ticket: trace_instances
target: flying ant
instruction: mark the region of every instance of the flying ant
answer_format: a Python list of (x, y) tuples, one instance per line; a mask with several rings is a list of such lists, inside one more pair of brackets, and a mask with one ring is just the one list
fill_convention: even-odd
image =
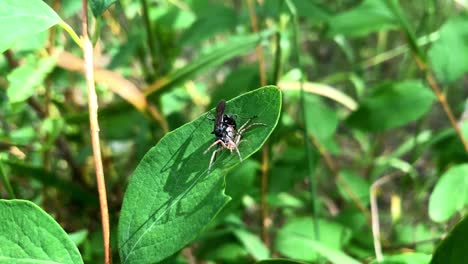
[(224, 114), (226, 104), (226, 100), (221, 100), (217, 105), (215, 114), (215, 118), (210, 120), (214, 121), (214, 128), (211, 133), (215, 135), (216, 138), (214, 143), (213, 143), (205, 150), (204, 154), (206, 154), (212, 147), (217, 146), (217, 149), (213, 151), (210, 161), (208, 171), (211, 171), (212, 163), (213, 165), (216, 155), (216, 153), (224, 149), (227, 149), (231, 151), (236, 150), (241, 163), (242, 161), (242, 157), (238, 148), (241, 141), (242, 136), (245, 131), (254, 126), (261, 125), (265, 126), (267, 124), (261, 123), (250, 123), (256, 116), (249, 118), (237, 131), (237, 124), (234, 118), (235, 115), (231, 114)]

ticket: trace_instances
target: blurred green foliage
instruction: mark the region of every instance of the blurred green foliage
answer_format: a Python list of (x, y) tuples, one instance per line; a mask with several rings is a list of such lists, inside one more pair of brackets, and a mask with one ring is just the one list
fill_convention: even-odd
[[(175, 219), (195, 219), (190, 214), (215, 201), (202, 199), (206, 193), (191, 190), (182, 173), (166, 183), (154, 161), (175, 155), (166, 151), (186, 146), (181, 138), (189, 126), (176, 129), (194, 120), (203, 123), (205, 134), (193, 141), (207, 147), (215, 138), (209, 131), (213, 124), (204, 115), (222, 99), (232, 99), (261, 87), (258, 63), (263, 59), (267, 84), (279, 86), (283, 99), (279, 122), (271, 121), (271, 129), (275, 128), (261, 152), (231, 169), (238, 161), (235, 153), (224, 152), (218, 158), (223, 166), (197, 187), (222, 196), (220, 207), (231, 197), (231, 201), (221, 209), (217, 207), (195, 222), (183, 222), (149, 234), (154, 243), (153, 236), (164, 235), (160, 253), (140, 251), (130, 263), (151, 262), (150, 254), (156, 254), (167, 263), (246, 263), (258, 261), (262, 263), (378, 263), (371, 222), (378, 218), (384, 263), (454, 263), (467, 257), (468, 233), (463, 217), (468, 200), (467, 152), (460, 138), (467, 130), (468, 4), (464, 1), (332, 0), (243, 1), (197, 0), (180, 1), (150, 0), (89, 0), (90, 33), (95, 44), (95, 72), (99, 103), (100, 134), (110, 213), (113, 263), (122, 262), (118, 237), (127, 235), (119, 225), (120, 215), (141, 217), (132, 211), (164, 203), (167, 193), (189, 193), (203, 204), (179, 203), (162, 218), (166, 224)], [(36, 226), (49, 229), (42, 241), (58, 239), (58, 243), (43, 243), (43, 250), (62, 250), (71, 256), (71, 261), (59, 260), (23, 245), (30, 259), (79, 263), (98, 263), (103, 259), (102, 237), (89, 129), (86, 83), (82, 73), (82, 51), (70, 30), (81, 32), (81, 1), (1, 0), (0, 8), (0, 83), (0, 199), (29, 199), (45, 211), (28, 202), (1, 200), (0, 215), (6, 219), (5, 234), (15, 235), (15, 218), (37, 219)], [(271, 118), (280, 107), (273, 107), (273, 96), (261, 99), (247, 99), (249, 106), (232, 103), (230, 109), (240, 124), (253, 114)], [(172, 171), (208, 167), (207, 156), (179, 159)], [(241, 152), (249, 155), (260, 147), (262, 140), (255, 129), (240, 146)], [(5, 243), (0, 237), (0, 257), (22, 258), (14, 244)], [(157, 202), (144, 198), (121, 208), (128, 185), (132, 196), (159, 198)], [(373, 195), (379, 208), (376, 215), (370, 216)], [(262, 176), (267, 173), (266, 192), (262, 193)], [(132, 172), (134, 177), (146, 179), (145, 183), (131, 182)], [(449, 107), (455, 119), (450, 122), (446, 114)], [(183, 237), (176, 231), (184, 229), (191, 237)], [(35, 233), (34, 225), (18, 221)], [(258, 32), (253, 31), (252, 14), (257, 23)], [(161, 142), (147, 157), (142, 158), (152, 147)], [(78, 256), (74, 244), (79, 248), (82, 260)]]

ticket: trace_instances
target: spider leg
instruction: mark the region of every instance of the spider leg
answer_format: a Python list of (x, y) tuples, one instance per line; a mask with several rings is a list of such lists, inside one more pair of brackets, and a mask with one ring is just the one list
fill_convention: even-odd
[(205, 155), (213, 146), (214, 146), (220, 143), (221, 143), (224, 148), (228, 148), (227, 147), (222, 140), (219, 139), (217, 140), (208, 147), (204, 152)]
[(249, 126), (244, 126), (248, 123), (245, 124), (239, 129), (237, 133), (240, 134), (241, 134), (245, 131), (249, 129), (254, 126), (266, 126), (266, 124), (262, 123), (254, 123), (247, 125)]
[(240, 162), (244, 161), (243, 160), (237, 145), (236, 144), (235, 149), (238, 155)]
[(223, 149), (221, 148), (217, 148), (219, 149), (214, 150), (210, 159), (209, 167), (208, 168), (208, 172), (210, 172), (216, 156), (216, 153), (220, 151), (221, 150)]

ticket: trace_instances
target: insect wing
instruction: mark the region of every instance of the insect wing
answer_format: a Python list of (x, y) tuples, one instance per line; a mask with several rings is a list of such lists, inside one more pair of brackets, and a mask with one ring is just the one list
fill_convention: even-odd
[(214, 131), (218, 131), (222, 126), (224, 113), (226, 104), (226, 102), (225, 100), (221, 100), (217, 105), (216, 109), (214, 127)]

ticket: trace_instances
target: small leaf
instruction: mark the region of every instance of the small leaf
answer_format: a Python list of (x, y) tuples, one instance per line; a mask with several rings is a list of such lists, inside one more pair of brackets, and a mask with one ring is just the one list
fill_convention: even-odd
[[(388, 9), (387, 5), (384, 0), (366, 0), (353, 9), (330, 18), (328, 21), (329, 25), (328, 35), (333, 36), (340, 34), (352, 36), (363, 36), (373, 32), (396, 28), (399, 26), (398, 20), (394, 15), (392, 11)], [(397, 0), (390, 0), (395, 1)]]
[(109, 6), (116, 2), (116, 0), (90, 0), (90, 4), (92, 12), (95, 17), (99, 17)]
[(243, 229), (236, 229), (238, 230), (234, 230), (234, 234), (241, 242), (244, 246), (247, 251), (253, 256), (255, 260), (261, 260), (270, 257), (270, 254), (268, 249), (263, 243), (258, 236), (251, 233)]
[(58, 224), (53, 218), (32, 202), (21, 200), (0, 200), (0, 263), (83, 263), (79, 251), (62, 228)]
[[(207, 115), (203, 115), (196, 120), (181, 127), (169, 133), (154, 147), (143, 158), (133, 174), (125, 195), (119, 223), (119, 247), (122, 263), (154, 263), (160, 261), (173, 254), (195, 238), (210, 222), (227, 202), (230, 198), (224, 194), (224, 176), (230, 168), (239, 163), (237, 155), (226, 150), (221, 151), (217, 157), (211, 173), (207, 172), (211, 153), (204, 154), (205, 150), (214, 142), (214, 137), (211, 133), (214, 124), (207, 119)], [(246, 117), (257, 115), (255, 121), (265, 123), (267, 126), (258, 126), (248, 130), (242, 138), (246, 140), (240, 144), (239, 150), (242, 157), (246, 159), (260, 148), (277, 124), (281, 105), (281, 94), (278, 88), (273, 86), (268, 86), (240, 96), (227, 103), (226, 112)], [(244, 122), (240, 116), (238, 120), (239, 126)]]
[[(348, 201), (352, 201), (355, 198), (359, 199), (365, 206), (369, 203), (369, 184), (361, 177), (350, 170), (344, 170), (339, 172), (340, 180), (337, 182), (340, 194)], [(355, 197), (352, 197), (353, 194)]]
[(372, 264), (426, 264), (430, 261), (431, 257), (431, 255), (422, 253), (414, 252), (412, 253), (406, 253), (384, 257), (384, 261), (380, 262), (376, 261), (376, 260), (370, 263)]
[(459, 222), (449, 234), (440, 244), (433, 255), (432, 259), (430, 263), (433, 264), (455, 264), (464, 263), (468, 256), (468, 218), (466, 217)]
[(15, 103), (24, 101), (34, 94), (36, 89), (38, 85), (42, 84), (47, 75), (52, 71), (56, 64), (57, 60), (57, 56), (48, 57), (39, 59), (38, 61), (34, 60), (30, 60), (25, 64), (15, 69), (9, 74), (7, 78), (10, 84), (8, 90), (7, 88), (7, 93), (10, 103)]
[(309, 261), (314, 261), (321, 255), (334, 263), (359, 263), (341, 251), (340, 249), (351, 237), (351, 231), (337, 223), (327, 221), (320, 219), (318, 222), (320, 233), (320, 240), (316, 239), (315, 233), (314, 220), (310, 218), (304, 217), (290, 220), (286, 225), (281, 228), (276, 239), (276, 247), (280, 253), (288, 257)]
[(454, 82), (464, 75), (468, 70), (468, 61), (460, 58), (468, 57), (468, 15), (462, 15), (450, 19), (444, 24), (440, 30), (440, 38), (434, 43), (429, 51), (429, 57), (434, 71), (439, 81), (446, 83)]
[(40, 0), (0, 0), (0, 37), (0, 53), (2, 53), (9, 48), (16, 42), (31, 35), (41, 32), (63, 21), (44, 1)]
[(371, 132), (378, 132), (401, 126), (420, 118), (431, 109), (434, 98), (433, 93), (428, 89), (419, 81), (405, 81), (398, 83), (386, 83), (374, 89), (369, 96), (365, 97), (356, 111), (351, 114), (347, 121), (348, 124), (355, 127), (363, 130), (367, 130)]
[(443, 174), (437, 183), (429, 199), (429, 215), (432, 220), (438, 222), (442, 222), (447, 220), (451, 217), (458, 211), (462, 210), (468, 203), (468, 164), (464, 164), (453, 167)]
[(228, 32), (234, 29), (237, 23), (236, 11), (229, 7), (222, 4), (210, 3), (205, 4), (209, 4), (209, 8), (201, 8), (198, 12), (197, 17), (195, 21), (188, 30), (185, 31), (181, 37), (180, 41), (180, 45), (184, 46), (188, 44), (197, 44), (202, 41), (212, 36), (217, 33), (222, 32)]
[(272, 259), (268, 259), (256, 262), (256, 264), (306, 264), (306, 262), (302, 262), (295, 260), (286, 259), (280, 258), (276, 258)]
[(306, 105), (307, 129), (323, 146), (326, 141), (331, 139), (335, 132), (337, 128), (338, 124), (338, 118), (336, 112), (329, 107), (318, 97), (307, 93), (305, 97)]

